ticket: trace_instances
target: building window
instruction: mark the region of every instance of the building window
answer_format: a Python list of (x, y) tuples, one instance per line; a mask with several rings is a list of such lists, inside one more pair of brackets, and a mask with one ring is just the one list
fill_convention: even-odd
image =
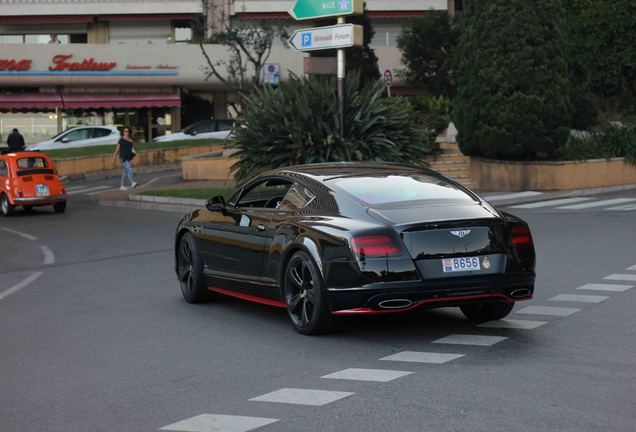
[(175, 37), (174, 43), (189, 43), (191, 42), (193, 33), (191, 28), (187, 27), (175, 27), (174, 31)]

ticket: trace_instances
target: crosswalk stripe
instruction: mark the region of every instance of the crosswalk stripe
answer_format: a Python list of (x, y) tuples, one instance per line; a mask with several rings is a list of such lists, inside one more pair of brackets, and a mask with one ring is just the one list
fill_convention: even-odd
[(588, 198), (578, 197), (576, 198), (568, 198), (545, 201), (536, 202), (519, 205), (511, 206), (511, 208), (528, 209), (538, 208), (568, 204), (572, 204), (578, 202), (588, 201), (593, 198)]
[(579, 311), (581, 309), (574, 308), (560, 307), (538, 306), (528, 306), (516, 312), (516, 313), (525, 314), (543, 315), (562, 316), (567, 316)]
[(73, 195), (80, 194), (93, 191), (98, 191), (100, 190), (112, 188), (112, 186), (98, 186), (94, 187), (90, 187), (81, 189), (77, 189), (69, 192), (67, 189), (67, 195)]
[(478, 325), (478, 327), (489, 328), (521, 329), (533, 329), (548, 323), (545, 321), (521, 320), (505, 319), (500, 319), (502, 320), (488, 321)]
[(634, 287), (633, 285), (611, 284), (586, 284), (577, 288), (579, 290), (605, 291), (612, 292), (623, 292), (628, 290)]
[(553, 297), (548, 300), (553, 301), (576, 302), (587, 303), (599, 303), (606, 300), (611, 298), (607, 296), (589, 295), (562, 294)]
[(636, 198), (616, 198), (614, 199), (604, 200), (572, 205), (571, 206), (557, 207), (558, 209), (571, 210), (576, 210), (589, 208), (600, 207), (609, 205), (618, 204), (636, 201)]
[(606, 209), (608, 211), (627, 211), (636, 210), (636, 204), (631, 204), (629, 205), (622, 206), (616, 207), (614, 207)]
[(168, 431), (191, 432), (246, 432), (279, 421), (278, 419), (227, 415), (203, 414), (160, 428), (160, 430)]
[(507, 337), (495, 336), (478, 335), (462, 334), (455, 334), (433, 341), (433, 343), (442, 344), (472, 345), (481, 346), (491, 346), (502, 341), (507, 339)]
[(465, 354), (442, 353), (432, 352), (403, 351), (380, 359), (382, 361), (387, 361), (408, 362), (419, 363), (442, 364), (465, 356)]
[(636, 274), (612, 274), (602, 278), (606, 280), (629, 281), (636, 281)]
[(316, 406), (321, 406), (355, 394), (351, 392), (331, 391), (310, 389), (284, 388), (248, 400), (252, 401), (269, 402), (290, 404)]
[(542, 192), (528, 191), (513, 193), (507, 194), (503, 194), (484, 196), (487, 201), (500, 201), (510, 199), (523, 198), (536, 196), (544, 194)]
[(349, 368), (323, 376), (320, 378), (362, 381), (377, 382), (388, 382), (405, 376), (414, 373), (407, 371), (377, 369), (369, 369)]

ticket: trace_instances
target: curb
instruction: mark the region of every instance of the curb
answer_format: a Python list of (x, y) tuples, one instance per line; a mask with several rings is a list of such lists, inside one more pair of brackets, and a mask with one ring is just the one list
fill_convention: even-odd
[[(623, 185), (584, 189), (553, 191), (539, 191), (541, 194), (529, 197), (511, 198), (506, 200), (494, 201), (490, 203), (496, 207), (500, 207), (523, 203), (529, 203), (567, 197), (571, 197), (586, 196), (607, 193), (636, 190), (636, 184), (631, 184), (627, 185)], [(483, 197), (489, 195), (522, 193), (527, 191), (510, 192), (502, 191), (476, 191), (476, 193)]]
[(184, 214), (190, 212), (200, 207), (194, 206), (171, 204), (158, 203), (139, 201), (113, 200), (101, 200), (97, 199), (93, 202), (99, 206), (135, 209), (161, 211)]
[(206, 200), (202, 200), (190, 198), (182, 198), (159, 196), (146, 195), (134, 194), (130, 194), (128, 200), (132, 201), (148, 203), (165, 204), (177, 205), (190, 206), (201, 207), (205, 206)]
[[(71, 182), (85, 180), (98, 180), (112, 178), (117, 178), (121, 176), (121, 169), (114, 169), (112, 170), (89, 173), (79, 174), (68, 176), (62, 176), (61, 179), (64, 182)], [(179, 162), (178, 164), (172, 164), (151, 166), (133, 167), (135, 175), (147, 174), (167, 171), (180, 170), (181, 166)]]

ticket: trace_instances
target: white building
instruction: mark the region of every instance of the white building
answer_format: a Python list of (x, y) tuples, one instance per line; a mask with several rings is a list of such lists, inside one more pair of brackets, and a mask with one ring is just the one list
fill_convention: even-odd
[[(312, 24), (295, 22), (287, 13), (293, 2), (274, 0), (212, 0), (205, 11), (200, 0), (39, 0), (0, 0), (0, 134), (4, 137), (14, 127), (20, 128), (29, 143), (51, 135), (76, 124), (130, 124), (140, 135), (151, 136), (181, 129), (181, 107), (186, 94), (195, 94), (214, 104), (212, 115), (224, 118), (227, 114), (227, 102), (234, 96), (216, 79), (205, 80), (205, 62), (198, 45), (189, 43), (193, 20), (206, 18), (212, 27), (218, 27), (228, 19), (246, 23), (264, 20), (283, 25), (290, 31)], [(454, 0), (367, 0), (367, 7), (376, 33), (372, 45), (379, 59), (380, 71), (400, 69), (400, 53), (395, 44), (402, 28), (412, 17), (453, 7)], [(267, 62), (279, 65), (282, 80), (291, 72), (302, 75), (305, 55), (276, 43)], [(206, 45), (207, 52), (215, 62), (228, 56), (224, 46)]]

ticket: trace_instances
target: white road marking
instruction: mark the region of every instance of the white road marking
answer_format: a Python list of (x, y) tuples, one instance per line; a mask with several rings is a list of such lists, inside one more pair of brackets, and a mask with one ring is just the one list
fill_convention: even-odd
[(636, 201), (636, 198), (617, 198), (615, 199), (603, 200), (568, 206), (561, 207), (557, 207), (558, 209), (573, 210), (585, 209), (589, 208), (605, 206), (610, 205)]
[(516, 312), (516, 313), (525, 314), (543, 315), (564, 316), (568, 316), (581, 310), (580, 309), (574, 308), (560, 307), (538, 306), (528, 306)]
[(86, 195), (91, 196), (95, 195), (102, 192), (106, 192), (118, 190), (121, 189), (118, 187), (116, 188), (114, 188), (102, 190), (97, 191), (88, 193), (86, 193)]
[(617, 207), (607, 208), (606, 211), (627, 211), (636, 210), (636, 205), (634, 204), (632, 204), (630, 205), (621, 206)]
[(500, 319), (502, 320), (489, 321), (478, 325), (478, 327), (489, 328), (495, 328), (518, 329), (533, 329), (548, 323), (545, 321), (522, 320), (504, 319)]
[(44, 245), (39, 246), (44, 256), (43, 264), (45, 265), (49, 265), (54, 264), (55, 260), (55, 255), (51, 250), (51, 249)]
[(1, 229), (3, 230), (17, 235), (32, 241), (34, 241), (38, 240), (37, 237), (11, 229), (3, 227)]
[(607, 280), (628, 281), (636, 281), (636, 274), (612, 274), (602, 278)]
[(278, 419), (254, 417), (209, 414), (203, 414), (160, 428), (160, 430), (187, 432), (246, 432), (279, 421)]
[(576, 197), (578, 198), (568, 198), (545, 201), (536, 202), (519, 205), (511, 206), (511, 208), (528, 209), (538, 208), (545, 207), (568, 204), (572, 204), (578, 202), (588, 201), (593, 198)]
[(1, 300), (16, 292), (25, 287), (39, 278), (44, 272), (35, 272), (22, 281), (10, 288), (1, 293), (0, 294), (0, 300)]
[(86, 188), (86, 186), (84, 184), (83, 186), (79, 186), (65, 187), (65, 189), (67, 192), (77, 190)]
[(544, 194), (542, 192), (528, 191), (513, 193), (507, 194), (503, 194), (484, 196), (483, 198), (489, 201), (499, 201), (511, 199), (520, 198), (531, 197), (540, 195)]
[(332, 391), (307, 389), (284, 388), (279, 390), (256, 397), (248, 400), (253, 401), (270, 402), (291, 404), (317, 406), (321, 406), (355, 394), (351, 392)]
[(634, 266), (631, 266), (627, 268), (626, 269), (626, 270), (631, 271), (636, 271), (636, 265), (632, 265)]
[(100, 191), (100, 190), (112, 188), (112, 186), (98, 186), (96, 187), (91, 187), (80, 189), (75, 190), (68, 192), (67, 190), (67, 195), (73, 195), (80, 194), (88, 192), (96, 191)]
[(594, 290), (599, 291), (620, 292), (624, 292), (634, 287), (633, 285), (611, 284), (586, 284), (576, 289), (581, 290)]
[(606, 300), (611, 297), (606, 296), (586, 295), (562, 294), (556, 296), (549, 299), (552, 301), (579, 302), (584, 303), (599, 303)]
[(433, 341), (433, 343), (442, 344), (470, 345), (483, 346), (491, 346), (504, 340), (508, 339), (507, 337), (495, 336), (476, 335), (462, 334), (455, 334)]
[(373, 369), (367, 369), (349, 368), (330, 374), (322, 376), (321, 378), (334, 379), (363, 381), (380, 382), (388, 382), (413, 373), (413, 372), (393, 370)]
[(441, 353), (429, 352), (425, 352), (406, 351), (398, 353), (379, 359), (383, 361), (391, 361), (408, 362), (421, 363), (442, 364), (466, 356), (463, 354)]

